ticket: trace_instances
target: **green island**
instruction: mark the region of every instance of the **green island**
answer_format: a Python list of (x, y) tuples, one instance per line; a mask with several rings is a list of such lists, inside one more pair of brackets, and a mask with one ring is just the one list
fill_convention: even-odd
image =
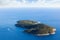
[(42, 35), (46, 35), (55, 34), (56, 30), (55, 28), (47, 25), (40, 22), (35, 21), (31, 20), (21, 20), (17, 21), (17, 24), (16, 25), (20, 27), (27, 28), (27, 29), (23, 31), (29, 33), (34, 34), (39, 36)]

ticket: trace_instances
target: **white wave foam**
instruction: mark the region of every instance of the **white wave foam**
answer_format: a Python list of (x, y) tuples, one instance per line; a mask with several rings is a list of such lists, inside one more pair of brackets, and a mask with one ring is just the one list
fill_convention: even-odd
[(49, 35), (49, 33), (45, 34), (35, 34), (38, 36), (42, 36)]
[(55, 34), (55, 32), (54, 32), (50, 34)]
[(54, 31), (56, 31), (55, 27), (53, 30)]

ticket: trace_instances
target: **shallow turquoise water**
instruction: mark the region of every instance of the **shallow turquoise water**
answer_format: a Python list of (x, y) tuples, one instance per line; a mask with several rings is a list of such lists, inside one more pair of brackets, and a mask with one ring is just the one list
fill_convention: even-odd
[[(0, 9), (0, 40), (60, 40), (60, 9)], [(55, 35), (43, 36), (37, 36), (29, 34), (22, 32), (24, 29), (25, 28), (20, 28), (15, 26), (16, 22), (16, 21), (21, 20), (29, 20), (27, 19), (32, 20), (34, 20), (39, 21), (48, 25), (55, 27), (57, 30)]]

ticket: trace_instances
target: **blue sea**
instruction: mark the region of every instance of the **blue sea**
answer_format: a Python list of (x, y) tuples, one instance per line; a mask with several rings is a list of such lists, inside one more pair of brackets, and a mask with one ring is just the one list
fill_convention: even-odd
[[(4, 8), (2, 9), (1, 7), (0, 12), (0, 40), (60, 40), (60, 9), (54, 8)], [(56, 34), (47, 36), (38, 36), (30, 34), (25, 33), (22, 31), (26, 29), (24, 28), (16, 27), (15, 25), (18, 20), (33, 20), (40, 21), (40, 22), (48, 25), (53, 27), (57, 29), (56, 32)]]

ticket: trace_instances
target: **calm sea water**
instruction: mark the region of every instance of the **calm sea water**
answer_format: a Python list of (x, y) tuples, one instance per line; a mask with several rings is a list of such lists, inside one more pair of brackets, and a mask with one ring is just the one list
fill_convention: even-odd
[[(0, 40), (60, 40), (60, 9), (0, 9)], [(34, 20), (39, 21), (48, 25), (55, 27), (57, 30), (55, 35), (43, 36), (37, 36), (29, 34), (22, 32), (24, 29), (25, 28), (20, 28), (15, 26), (17, 20), (18, 21), (19, 20)]]

